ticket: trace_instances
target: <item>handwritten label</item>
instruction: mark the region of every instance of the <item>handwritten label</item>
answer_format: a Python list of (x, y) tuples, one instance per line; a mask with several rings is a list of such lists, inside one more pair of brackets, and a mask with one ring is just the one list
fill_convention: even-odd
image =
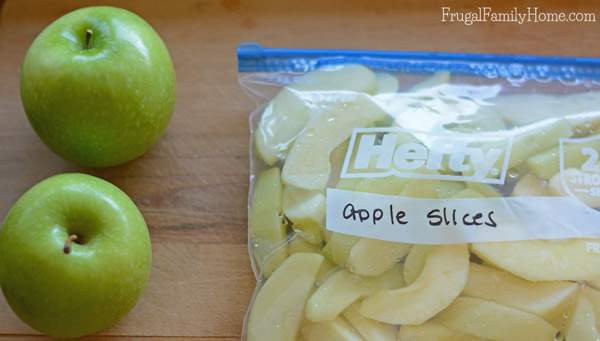
[(327, 189), (327, 213), (326, 224), (328, 230), (362, 237), (409, 243), (436, 244), (505, 241), (540, 239), (561, 239), (600, 236), (600, 230), (597, 226), (600, 213), (589, 208), (571, 197), (520, 197), (457, 199), (427, 199), (385, 195), (334, 189)]

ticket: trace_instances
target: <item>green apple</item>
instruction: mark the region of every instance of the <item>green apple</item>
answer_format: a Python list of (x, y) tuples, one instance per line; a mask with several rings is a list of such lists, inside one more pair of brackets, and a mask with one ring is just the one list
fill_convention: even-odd
[(107, 329), (116, 323), (134, 306), (147, 283), (151, 265), (151, 244), (147, 227), (141, 214), (129, 197), (115, 186), (103, 180), (83, 174), (63, 174), (49, 178), (34, 186), (21, 197), (10, 210), (0, 231), (0, 285), (8, 303), (23, 321), (40, 332), (59, 338), (78, 337)]
[(169, 123), (175, 102), (175, 74), (170, 56), (162, 40), (147, 22), (127, 10), (109, 7), (90, 7), (74, 11), (58, 19), (39, 34), (28, 51), (22, 66), (21, 79), (21, 98), (30, 123), (38, 135), (51, 149), (64, 158), (84, 166), (103, 167), (118, 165), (140, 156), (154, 144)]

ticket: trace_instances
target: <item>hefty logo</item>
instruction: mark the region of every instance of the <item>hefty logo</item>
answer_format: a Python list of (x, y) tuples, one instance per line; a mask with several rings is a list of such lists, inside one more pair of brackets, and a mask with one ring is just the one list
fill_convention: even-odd
[(354, 130), (349, 144), (341, 174), (341, 178), (364, 178), (383, 177), (392, 175), (409, 178), (481, 182), (492, 184), (504, 184), (513, 140), (509, 137), (484, 134), (430, 134), (397, 128), (359, 128)]

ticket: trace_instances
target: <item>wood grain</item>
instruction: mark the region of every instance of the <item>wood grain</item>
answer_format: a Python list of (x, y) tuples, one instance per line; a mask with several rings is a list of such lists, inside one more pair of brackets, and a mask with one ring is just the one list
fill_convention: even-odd
[[(236, 81), (235, 47), (242, 41), (259, 41), (265, 45), (297, 47), (430, 50), (596, 56), (600, 53), (600, 23), (551, 23), (535, 24), (487, 23), (470, 26), (440, 22), (440, 3), (436, 1), (342, 0), (329, 1), (307, 0), (296, 2), (269, 0), (243, 1), (237, 0), (119, 1), (7, 0), (0, 9), (0, 216), (4, 215), (19, 195), (41, 179), (60, 172), (81, 171), (103, 177), (125, 190), (141, 208), (151, 229), (155, 260), (149, 288), (135, 310), (112, 330), (90, 340), (137, 340), (143, 338), (162, 340), (172, 336), (174, 340), (239, 340), (244, 314), (254, 286), (246, 249), (246, 203), (248, 171), (248, 137), (247, 114), (255, 105), (244, 96)], [(31, 41), (40, 30), (56, 18), (72, 9), (98, 3), (115, 5), (133, 10), (149, 21), (161, 35), (172, 52), (178, 78), (178, 99), (174, 118), (164, 137), (147, 155), (122, 167), (100, 170), (79, 169), (63, 161), (44, 146), (27, 124), (19, 98), (19, 66)], [(0, 301), (0, 340), (35, 341), (45, 339), (18, 321), (4, 302)], [(599, 1), (540, 1), (534, 5), (549, 11), (592, 11), (600, 18)], [(475, 9), (472, 1), (452, 1), (452, 9)], [(523, 6), (518, 2), (504, 1), (495, 5), (497, 10)]]

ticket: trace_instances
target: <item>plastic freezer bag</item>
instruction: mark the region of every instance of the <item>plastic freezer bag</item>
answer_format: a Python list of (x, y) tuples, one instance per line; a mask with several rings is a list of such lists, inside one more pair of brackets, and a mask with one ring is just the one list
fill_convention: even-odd
[(251, 115), (251, 188), (249, 198), (249, 250), (258, 285), (247, 315), (243, 338), (250, 341), (397, 340), (599, 340), (600, 315), (600, 196), (600, 59), (360, 51), (271, 49), (249, 44), (238, 49), (240, 84), (259, 106)]

